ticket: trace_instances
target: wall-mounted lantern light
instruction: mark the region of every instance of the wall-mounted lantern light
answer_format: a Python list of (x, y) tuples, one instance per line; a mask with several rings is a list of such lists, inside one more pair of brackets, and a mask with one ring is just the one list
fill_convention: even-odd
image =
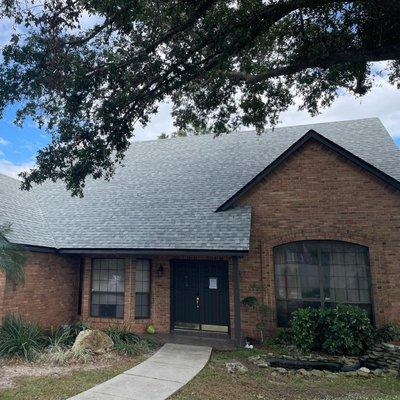
[(160, 264), (158, 269), (157, 272), (158, 277), (163, 277), (164, 273), (164, 269), (162, 265), (163, 264)]

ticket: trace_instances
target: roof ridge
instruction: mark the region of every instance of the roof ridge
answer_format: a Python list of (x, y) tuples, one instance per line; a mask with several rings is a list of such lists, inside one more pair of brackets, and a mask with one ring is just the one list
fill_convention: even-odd
[(4, 173), (0, 172), (0, 175), (13, 180), (18, 182), (22, 182), (17, 178), (13, 177)]
[[(278, 126), (267, 128), (266, 131), (270, 130), (285, 129), (302, 127), (302, 126), (306, 127), (318, 125), (334, 124), (341, 123), (347, 123), (359, 121), (377, 120), (384, 126), (381, 121), (379, 117), (369, 117), (365, 118), (361, 118), (347, 119), (336, 121), (336, 120), (321, 122), (316, 122), (303, 124), (285, 125)], [(208, 132), (206, 133), (194, 134), (186, 136), (178, 136), (170, 138), (163, 139), (137, 140), (131, 142), (131, 144), (146, 143), (161, 142), (166, 142), (174, 140), (183, 140), (191, 138), (193, 139), (202, 137), (211, 136), (211, 135), (216, 136), (212, 133)], [(252, 133), (257, 131), (254, 129), (248, 129), (244, 130), (238, 130), (232, 131), (228, 133), (217, 135), (217, 137), (226, 135)]]

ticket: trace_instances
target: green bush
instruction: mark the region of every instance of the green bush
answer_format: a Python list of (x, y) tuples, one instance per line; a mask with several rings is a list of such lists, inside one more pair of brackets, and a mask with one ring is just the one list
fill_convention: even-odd
[(156, 342), (151, 339), (142, 337), (132, 332), (125, 326), (111, 326), (103, 331), (113, 340), (114, 344), (114, 348), (120, 353), (126, 355), (136, 355), (144, 353), (149, 351), (156, 346)]
[(302, 351), (311, 351), (309, 350), (323, 351), (329, 354), (348, 355), (359, 355), (364, 353), (367, 349), (371, 347), (374, 341), (374, 331), (367, 313), (362, 309), (348, 305), (341, 304), (333, 308), (317, 308), (319, 309), (308, 308), (296, 310), (293, 314), (290, 322), (290, 326), (293, 343)]
[(76, 338), (80, 332), (89, 328), (89, 325), (79, 321), (71, 324), (66, 324), (61, 326), (55, 330), (52, 329), (48, 334), (48, 341), (49, 345), (54, 347), (61, 346), (69, 347), (72, 346)]
[(314, 309), (310, 308), (303, 308), (297, 310), (293, 313), (290, 321), (290, 325), (291, 337), (294, 343), (298, 349), (305, 352), (306, 351), (313, 350), (315, 347), (317, 331), (318, 311)]
[(348, 305), (341, 304), (334, 308), (327, 310), (325, 318), (325, 327), (323, 334), (322, 350), (327, 353), (332, 354), (358, 355), (362, 354), (373, 345), (374, 339), (374, 331), (370, 319), (365, 311), (359, 308)]
[(0, 356), (20, 356), (28, 360), (33, 360), (46, 345), (46, 339), (43, 331), (38, 325), (22, 321), (21, 317), (16, 315), (9, 315), (5, 317), (3, 324), (0, 328)]
[(276, 337), (272, 339), (272, 343), (275, 344), (284, 346), (291, 345), (293, 342), (293, 337), (292, 332), (290, 328), (284, 328), (280, 329)]
[(375, 338), (374, 338), (376, 343), (390, 342), (396, 340), (400, 340), (400, 326), (398, 325), (389, 324), (380, 328), (375, 331)]

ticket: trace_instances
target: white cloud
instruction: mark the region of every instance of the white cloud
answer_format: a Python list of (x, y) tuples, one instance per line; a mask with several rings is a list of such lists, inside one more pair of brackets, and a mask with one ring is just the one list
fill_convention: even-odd
[(21, 172), (26, 171), (33, 167), (33, 161), (32, 163), (28, 162), (20, 164), (15, 164), (9, 161), (4, 159), (0, 159), (0, 173), (16, 178), (18, 178), (18, 174)]
[(376, 86), (365, 96), (359, 99), (347, 94), (337, 98), (331, 107), (326, 109), (319, 115), (313, 118), (306, 111), (298, 111), (294, 106), (281, 115), (281, 125), (295, 125), (308, 123), (321, 122), (374, 117), (379, 117), (392, 136), (396, 137), (400, 137), (400, 91), (383, 79), (379, 79)]
[(0, 138), (0, 145), (7, 145), (9, 142), (3, 138), (1, 136)]
[[(388, 83), (385, 79), (382, 78), (377, 80), (377, 85), (365, 96), (361, 98), (356, 98), (349, 94), (344, 95), (336, 99), (332, 106), (322, 111), (320, 115), (312, 117), (305, 111), (298, 111), (296, 107), (292, 107), (281, 115), (281, 121), (279, 125), (285, 126), (323, 122), (374, 117), (380, 118), (383, 123), (393, 137), (400, 137), (400, 91)], [(150, 123), (144, 128), (137, 128), (135, 132), (135, 140), (147, 140), (156, 139), (161, 132), (169, 133), (174, 130), (173, 121), (171, 115), (172, 106), (168, 103), (162, 103), (157, 114), (152, 119)]]

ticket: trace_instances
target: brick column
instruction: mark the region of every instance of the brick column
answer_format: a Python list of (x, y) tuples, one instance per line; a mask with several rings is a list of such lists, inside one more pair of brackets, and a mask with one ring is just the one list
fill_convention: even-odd
[(85, 257), (84, 260), (84, 264), (83, 285), (82, 308), (82, 317), (83, 321), (87, 320), (90, 316), (90, 302), (91, 280), (91, 258), (89, 257)]

